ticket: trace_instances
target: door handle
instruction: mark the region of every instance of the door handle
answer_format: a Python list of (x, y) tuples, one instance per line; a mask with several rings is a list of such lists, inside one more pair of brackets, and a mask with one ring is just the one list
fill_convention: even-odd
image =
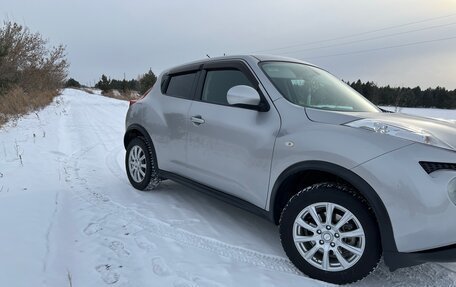
[(205, 120), (199, 115), (195, 116), (193, 116), (192, 115), (191, 120), (194, 125), (198, 126), (205, 123)]

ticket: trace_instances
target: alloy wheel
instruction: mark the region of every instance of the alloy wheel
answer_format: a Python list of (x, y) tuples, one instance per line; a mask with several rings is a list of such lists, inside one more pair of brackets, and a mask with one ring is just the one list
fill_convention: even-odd
[(295, 246), (301, 255), (308, 263), (321, 270), (334, 272), (348, 269), (357, 263), (363, 254), (366, 242), (364, 230), (355, 215), (341, 205), (328, 202), (320, 202), (308, 206), (299, 213), (294, 222), (293, 229), (293, 238)]
[(136, 145), (131, 149), (131, 150), (129, 154), (128, 167), (129, 165), (129, 172), (133, 180), (138, 183), (143, 181), (145, 177), (147, 168), (145, 152), (144, 151), (140, 146)]

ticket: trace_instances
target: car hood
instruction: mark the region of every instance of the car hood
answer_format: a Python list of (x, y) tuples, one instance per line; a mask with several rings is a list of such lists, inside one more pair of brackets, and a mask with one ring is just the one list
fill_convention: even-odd
[(454, 150), (456, 150), (456, 123), (454, 122), (430, 118), (426, 118), (412, 115), (397, 113), (392, 113), (355, 112), (340, 112), (320, 110), (316, 109), (306, 108), (305, 110), (308, 118), (312, 121), (316, 122), (339, 125), (361, 119), (369, 119), (378, 120), (387, 124), (403, 127), (414, 130), (421, 130), (431, 134), (449, 146)]

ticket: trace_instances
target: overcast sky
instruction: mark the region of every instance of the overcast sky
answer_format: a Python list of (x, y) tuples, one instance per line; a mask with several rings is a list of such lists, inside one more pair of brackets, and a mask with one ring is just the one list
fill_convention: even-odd
[(33, 31), (38, 31), (55, 45), (61, 43), (67, 46), (68, 58), (71, 64), (70, 75), (82, 83), (92, 85), (104, 73), (113, 78), (133, 78), (151, 68), (157, 74), (166, 68), (186, 62), (202, 58), (207, 54), (214, 56), (257, 52), (263, 54), (277, 54), (303, 59), (321, 66), (343, 79), (352, 81), (359, 78), (381, 84), (428, 87), (443, 86), (450, 89), (456, 89), (456, 0), (380, 0), (376, 1), (356, 0), (341, 1), (337, 0), (318, 1), (290, 0), (169, 0), (165, 1), (137, 0), (124, 1), (112, 0), (79, 0), (75, 1), (55, 0), (0, 0), (0, 20), (9, 19), (26, 25)]

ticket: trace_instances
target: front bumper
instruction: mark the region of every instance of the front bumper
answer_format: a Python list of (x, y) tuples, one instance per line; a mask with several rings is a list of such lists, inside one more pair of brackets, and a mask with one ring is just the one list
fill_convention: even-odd
[(444, 162), (456, 162), (456, 152), (419, 144), (414, 144), (381, 156), (362, 164), (352, 170), (360, 176), (376, 191), (386, 208), (391, 222), (396, 248), (390, 248), (385, 251), (413, 254), (404, 257), (421, 257), (416, 255), (426, 251), (456, 244), (456, 229), (454, 225), (454, 218), (456, 218), (456, 204), (451, 201), (448, 193), (449, 185), (456, 177), (456, 170), (440, 170), (429, 174), (420, 166), (419, 161)]
[(456, 244), (452, 245), (423, 251), (409, 253), (393, 252), (384, 252), (384, 259), (385, 263), (389, 268), (391, 272), (400, 268), (412, 266), (417, 265), (428, 262), (456, 262)]

